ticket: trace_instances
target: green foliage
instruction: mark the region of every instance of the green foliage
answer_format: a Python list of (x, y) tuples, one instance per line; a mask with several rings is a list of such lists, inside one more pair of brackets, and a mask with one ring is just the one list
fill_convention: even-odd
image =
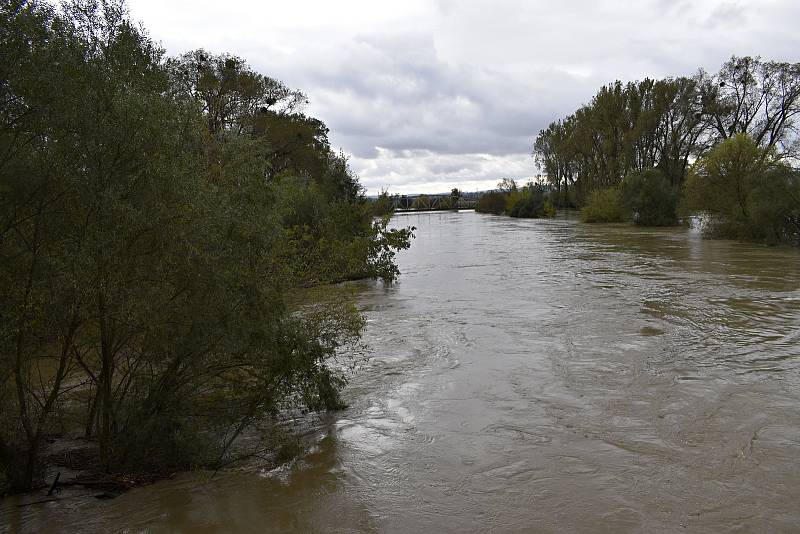
[(376, 221), (344, 156), (331, 151), (323, 123), (302, 114), (303, 95), (250, 70), (240, 58), (198, 52), (166, 61), (160, 48), (127, 19), (123, 3), (74, 0), (58, 11), (45, 2), (9, 2), (0, 6), (0, 264), (0, 458), (7, 482), (15, 489), (29, 488), (37, 473), (44, 434), (58, 427), (97, 439), (104, 468), (173, 468), (224, 457), (234, 439), (251, 423), (287, 408), (334, 409), (342, 406), (339, 392), (345, 381), (341, 365), (331, 363), (356, 343), (364, 322), (349, 296), (341, 294), (330, 300), (297, 303), (295, 297), (306, 288), (361, 277), (395, 280), (394, 252), (409, 246), (412, 229), (390, 229), (385, 218)]
[(652, 169), (641, 172), (629, 174), (623, 181), (620, 189), (622, 206), (628, 215), (636, 224), (644, 226), (670, 226), (678, 223), (677, 210), (679, 199), (679, 193), (671, 185), (662, 172), (656, 169)]
[(498, 192), (486, 192), (478, 200), (476, 206), (475, 211), (479, 213), (485, 213), (499, 215), (504, 213), (506, 209), (508, 195)]
[(551, 189), (547, 194), (550, 205), (554, 207), (573, 209), (577, 207), (576, 195), (574, 190), (567, 190)]
[(372, 238), (368, 241), (369, 249), (367, 274), (371, 277), (381, 279), (385, 282), (390, 282), (396, 279), (400, 273), (394, 261), (397, 251), (409, 248), (415, 227), (395, 228), (389, 228), (389, 217), (385, 217), (374, 222), (372, 228)]
[(504, 214), (510, 214), (515, 211), (516, 204), (520, 201), (525, 197), (525, 192), (519, 189), (517, 189), (515, 184), (514, 189), (510, 190), (504, 192), (505, 196), (505, 203)]
[(624, 222), (626, 218), (622, 204), (622, 200), (619, 188), (607, 188), (605, 189), (597, 189), (590, 194), (588, 200), (581, 210), (581, 220), (588, 223), (605, 223)]
[(394, 210), (393, 207), (393, 199), (386, 190), (383, 190), (379, 196), (371, 203), (370, 207), (372, 215), (376, 217), (381, 217), (392, 214)]
[(774, 148), (761, 148), (748, 134), (738, 134), (715, 147), (703, 158), (697, 161), (685, 186), (685, 200), (683, 209), (688, 212), (701, 212), (707, 216), (706, 233), (713, 236), (757, 240), (773, 243), (782, 242), (796, 242), (798, 237), (798, 216), (800, 212), (800, 190), (797, 173), (779, 160)]
[(517, 218), (538, 218), (555, 216), (556, 210), (545, 190), (541, 185), (530, 183), (520, 189), (512, 179), (505, 179), (498, 184), (500, 191), (486, 192), (479, 199), (476, 206), (476, 212), (493, 214), (497, 215), (504, 214)]
[(543, 188), (534, 184), (528, 184), (520, 193), (512, 193), (512, 196), (517, 196), (513, 203), (509, 202), (510, 208), (507, 207), (507, 212), (509, 216), (517, 218), (534, 218), (551, 217), (555, 216), (556, 211), (546, 194)]
[(691, 160), (702, 148), (707, 127), (699, 99), (699, 77), (658, 80), (647, 79), (625, 84), (618, 82), (602, 87), (590, 102), (565, 119), (554, 122), (540, 132), (534, 144), (534, 154), (539, 165), (545, 172), (560, 205), (582, 205), (594, 189), (619, 186), (625, 175), (656, 167), (660, 168), (670, 182), (674, 184), (681, 183)]
[(779, 155), (789, 161), (797, 156), (798, 138), (795, 120), (800, 112), (800, 65), (734, 56), (713, 77), (702, 71), (693, 76), (623, 83), (618, 81), (600, 88), (591, 101), (566, 118), (553, 122), (539, 133), (534, 143), (534, 156), (555, 191), (554, 201), (559, 205), (583, 205), (593, 190), (619, 186), (626, 176), (657, 167), (671, 186), (679, 188), (685, 180), (692, 161), (704, 155), (708, 149), (739, 134), (748, 134), (758, 147), (784, 151)]
[(751, 239), (763, 240), (771, 244), (784, 243), (800, 245), (800, 173), (783, 165), (774, 168), (765, 173), (755, 189), (750, 200), (750, 215), (753, 225), (750, 231)]

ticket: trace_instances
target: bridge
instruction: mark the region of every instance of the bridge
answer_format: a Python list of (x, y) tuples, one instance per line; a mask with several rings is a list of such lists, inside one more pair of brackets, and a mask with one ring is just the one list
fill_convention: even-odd
[(454, 198), (448, 195), (420, 195), (416, 196), (396, 195), (392, 197), (392, 208), (395, 213), (420, 212), (433, 211), (454, 211), (470, 209), (474, 209), (477, 203), (477, 199), (470, 199), (462, 197)]

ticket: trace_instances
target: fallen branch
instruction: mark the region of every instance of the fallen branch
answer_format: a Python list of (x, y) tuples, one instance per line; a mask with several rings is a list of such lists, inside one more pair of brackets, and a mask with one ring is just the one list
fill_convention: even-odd
[(53, 493), (59, 481), (61, 474), (60, 470), (55, 477), (47, 493), (47, 496), (52, 496)]

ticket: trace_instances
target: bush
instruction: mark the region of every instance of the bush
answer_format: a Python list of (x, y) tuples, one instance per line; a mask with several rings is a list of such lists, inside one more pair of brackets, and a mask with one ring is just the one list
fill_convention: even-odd
[(752, 223), (751, 229), (744, 235), (751, 239), (762, 240), (771, 244), (776, 244), (782, 242), (800, 245), (800, 175), (794, 170), (782, 166), (770, 170), (765, 173), (755, 187), (750, 199), (750, 219)]
[(549, 199), (546, 198), (543, 189), (533, 187), (518, 194), (518, 198), (515, 201), (512, 208), (508, 210), (508, 214), (512, 217), (521, 218), (533, 218), (550, 217), (554, 216), (556, 211)]
[(507, 195), (499, 192), (487, 192), (480, 197), (475, 208), (476, 212), (493, 214), (498, 215), (502, 214), (506, 210), (507, 200)]
[(588, 198), (586, 203), (581, 210), (581, 221), (589, 223), (599, 223), (622, 222), (625, 220), (624, 211), (622, 205), (620, 190), (617, 188), (607, 188), (592, 191)]
[(623, 181), (620, 192), (622, 207), (626, 215), (632, 219), (635, 224), (646, 226), (670, 226), (678, 223), (677, 210), (679, 195), (662, 172), (656, 169), (650, 169), (642, 172), (629, 174)]
[(709, 220), (703, 232), (714, 237), (745, 239), (772, 243), (785, 242), (797, 243), (800, 230), (800, 183), (797, 172), (780, 161), (774, 149), (762, 148), (748, 135), (740, 134), (721, 143), (695, 164), (686, 182), (684, 192), (684, 212), (703, 212)]
[(509, 214), (516, 209), (514, 208), (518, 202), (524, 198), (525, 192), (521, 190), (516, 190), (505, 193), (506, 201), (504, 212), (505, 214)]

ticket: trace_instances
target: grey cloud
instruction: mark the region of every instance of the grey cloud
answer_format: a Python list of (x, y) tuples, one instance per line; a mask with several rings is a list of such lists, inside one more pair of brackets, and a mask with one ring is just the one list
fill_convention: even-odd
[(205, 0), (191, 10), (152, 0), (133, 0), (132, 10), (173, 53), (200, 46), (234, 52), (247, 58), (255, 68), (305, 91), (311, 99), (309, 111), (329, 124), (332, 142), (352, 155), (352, 164), (371, 193), (385, 186), (397, 192), (445, 190), (449, 187), (492, 187), (502, 175), (524, 180), (537, 172), (529, 153), (537, 131), (588, 101), (600, 85), (614, 81), (693, 74), (700, 66), (713, 73), (731, 54), (759, 54), (767, 58), (798, 61), (795, 22), (800, 16), (800, 3), (787, 0), (753, 3), (710, 0), (577, 0), (566, 2), (507, 0), (463, 2), (458, 0), (416, 1), (385, 7), (387, 14), (372, 25), (357, 6), (343, 3), (334, 21), (316, 17), (312, 25), (306, 22), (300, 8), (273, 6), (268, 10), (258, 2), (221, 6)]
[[(394, 39), (360, 40), (359, 44), (369, 43), (368, 50), (359, 45), (344, 51), (341, 68), (325, 71), (306, 80), (311, 95), (317, 94), (317, 106), (325, 109), (326, 118), (352, 151), (361, 155), (369, 152), (376, 146), (394, 149), (427, 149), (445, 153), (482, 152), (497, 154), (517, 153), (528, 150), (534, 135), (554, 117), (544, 107), (542, 94), (547, 88), (537, 89), (523, 79), (510, 79), (508, 73), (484, 67), (452, 66), (437, 58), (432, 40), (411, 36), (401, 36)], [(567, 74), (545, 69), (534, 75), (534, 79), (554, 78), (568, 83), (553, 84), (563, 93), (577, 93), (572, 89), (583, 81)]]
[(736, 2), (726, 1), (714, 8), (705, 21), (705, 25), (710, 28), (722, 26), (731, 28), (731, 25), (737, 25), (742, 24), (745, 20), (747, 15), (745, 7)]

